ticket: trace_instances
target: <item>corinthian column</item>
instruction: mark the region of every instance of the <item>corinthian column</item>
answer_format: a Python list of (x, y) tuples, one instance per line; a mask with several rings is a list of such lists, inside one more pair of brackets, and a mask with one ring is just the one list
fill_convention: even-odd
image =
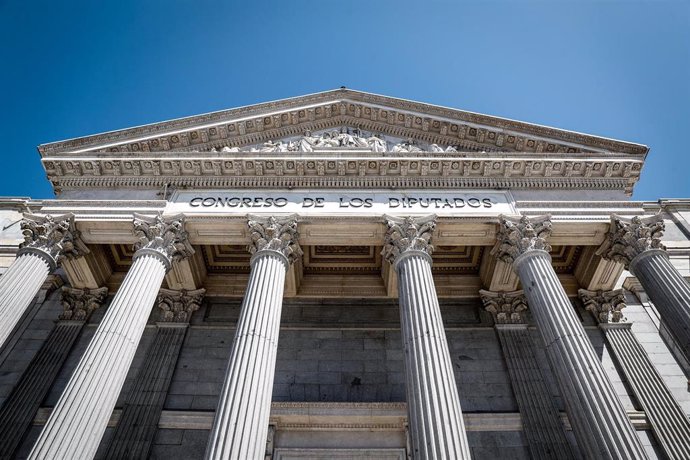
[(507, 365), (512, 386), (519, 407), (524, 432), (528, 441), (531, 456), (535, 459), (572, 459), (576, 458), (566, 437), (563, 423), (540, 369), (533, 349), (532, 340), (524, 313), (528, 308), (522, 291), (504, 292), (495, 292), (480, 290), (479, 293), (487, 311), (494, 317), (495, 327)]
[(77, 257), (88, 252), (87, 248), (83, 245), (74, 226), (72, 213), (58, 216), (25, 214), (20, 224), (25, 241), (21, 245), (17, 257), (0, 279), (0, 346), (3, 345), (39, 290), (51, 271), (56, 269), (61, 259), (65, 257)]
[(550, 247), (546, 241), (551, 232), (550, 216), (529, 219), (525, 216), (517, 220), (502, 217), (496, 245), (492, 252), (500, 259), (512, 264), (520, 279), (529, 306), (545, 345), (546, 353), (559, 384), (573, 430), (585, 457), (589, 459), (638, 459), (647, 457), (640, 441), (582, 325), (551, 264)]
[(32, 360), (0, 410), (0, 458), (11, 458), (22, 440), (24, 434), (30, 426), (41, 404), (58, 374), (81, 330), (91, 313), (102, 304), (109, 290), (105, 287), (97, 289), (77, 289), (62, 287), (62, 302), (64, 310), (44, 343)]
[(604, 257), (621, 263), (638, 278), (645, 291), (658, 310), (662, 319), (675, 338), (686, 358), (690, 361), (690, 284), (671, 263), (660, 239), (664, 230), (664, 222), (660, 215), (645, 219), (637, 217), (625, 219), (612, 214), (608, 248), (603, 253)]
[(384, 243), (383, 256), (394, 265), (397, 273), (406, 381), (408, 420), (412, 449), (412, 457), (416, 459), (471, 459), (462, 416), (461, 406), (431, 269), (433, 246), (429, 243), (435, 226), (435, 215), (421, 218), (403, 218), (387, 217), (388, 229)]
[(690, 421), (654, 366), (644, 349), (631, 330), (631, 322), (626, 322), (621, 311), (626, 306), (622, 290), (610, 291), (589, 291), (581, 289), (579, 294), (587, 310), (591, 312), (599, 325), (634, 394), (645, 412), (659, 445), (669, 459), (690, 459)]
[(183, 227), (183, 218), (177, 216), (164, 220), (161, 216), (151, 217), (134, 214), (134, 230), (139, 238), (131, 267), (118, 290), (88, 347), (72, 375), (65, 389), (39, 437), (29, 457), (33, 459), (77, 458), (90, 459), (94, 457), (115, 405), (143, 332), (161, 284), (173, 261), (191, 254), (193, 250), (187, 241), (187, 235)]
[(206, 452), (206, 459), (230, 459), (247, 460), (264, 458), (269, 425), (269, 419), (284, 287), (286, 272), (292, 262), (303, 254), (298, 243), (297, 223), (294, 217), (276, 218), (250, 217), (248, 224), (252, 242), (248, 249), (253, 255), (250, 263), (251, 269), (222, 390)]

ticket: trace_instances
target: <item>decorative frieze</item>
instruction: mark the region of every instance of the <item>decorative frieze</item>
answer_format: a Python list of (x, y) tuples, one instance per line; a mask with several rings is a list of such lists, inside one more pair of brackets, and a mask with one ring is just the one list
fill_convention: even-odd
[(96, 289), (76, 289), (65, 286), (61, 292), (61, 302), (63, 306), (63, 311), (59, 317), (60, 320), (79, 321), (86, 321), (93, 311), (102, 305), (108, 292), (108, 287), (103, 287)]
[(664, 231), (664, 225), (663, 218), (658, 215), (646, 218), (641, 218), (637, 216), (628, 219), (612, 214), (608, 245), (603, 254), (604, 257), (624, 264), (628, 270), (632, 261), (643, 252), (654, 249), (665, 250), (664, 245), (660, 242)]
[(496, 292), (484, 290), (480, 290), (479, 293), (486, 311), (492, 314), (496, 324), (526, 324), (526, 319), (523, 313), (527, 310), (526, 300), (523, 291), (503, 292)]
[(626, 322), (621, 310), (625, 308), (625, 298), (622, 290), (606, 291), (592, 291), (580, 289), (578, 293), (584, 305), (586, 310), (591, 312), (599, 324), (617, 323)]
[(501, 216), (500, 221), (499, 230), (497, 236), (497, 242), (491, 253), (504, 262), (511, 264), (521, 255), (532, 250), (542, 250), (548, 252), (552, 249), (547, 240), (551, 234), (551, 226), (550, 215), (528, 218), (526, 215), (519, 218), (512, 218)]
[(294, 216), (283, 217), (277, 218), (272, 216), (268, 217), (254, 216), (250, 216), (248, 222), (249, 231), (251, 239), (251, 243), (248, 247), (249, 252), (254, 255), (262, 251), (273, 251), (282, 254), (291, 264), (297, 258), (302, 256), (303, 252), (298, 242), (297, 222)]
[(163, 217), (162, 215), (150, 216), (135, 214), (134, 219), (134, 231), (139, 240), (135, 245), (136, 253), (134, 259), (144, 254), (153, 254), (159, 256), (169, 270), (172, 262), (194, 254), (194, 250), (189, 242), (187, 233), (184, 229), (184, 216)]
[(402, 255), (408, 252), (420, 252), (430, 256), (433, 252), (434, 248), (430, 241), (436, 225), (436, 215), (431, 215), (417, 218), (411, 217), (401, 217), (385, 216), (388, 228), (385, 237), (384, 246), (382, 254), (384, 258), (394, 265)]
[(173, 290), (161, 288), (158, 295), (157, 303), (160, 310), (159, 321), (166, 323), (176, 323), (185, 324), (189, 323), (192, 313), (199, 309), (205, 293), (206, 289), (198, 289), (190, 291), (184, 290)]

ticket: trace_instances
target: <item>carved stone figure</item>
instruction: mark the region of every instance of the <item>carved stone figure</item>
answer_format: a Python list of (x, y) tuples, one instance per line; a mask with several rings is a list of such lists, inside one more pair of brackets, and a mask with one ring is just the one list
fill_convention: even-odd
[(365, 140), (373, 152), (385, 152), (387, 149), (387, 144), (385, 140), (373, 134)]
[(415, 144), (415, 142), (411, 139), (397, 144), (393, 147), (392, 152), (410, 153), (413, 152), (422, 152), (423, 150)]

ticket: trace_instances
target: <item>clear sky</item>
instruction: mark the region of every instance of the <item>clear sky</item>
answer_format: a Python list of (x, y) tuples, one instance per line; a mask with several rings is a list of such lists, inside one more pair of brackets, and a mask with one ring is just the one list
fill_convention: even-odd
[(0, 196), (53, 197), (35, 148), (38, 144), (212, 111), (336, 88), (343, 85), (351, 88), (646, 144), (652, 147), (633, 198), (643, 200), (690, 197), (690, 152), (686, 151), (690, 132), (690, 1), (420, 1), (412, 3), (379, 0), (357, 1), (232, 1), (172, 0), (52, 1), (0, 0), (0, 132), (3, 141)]

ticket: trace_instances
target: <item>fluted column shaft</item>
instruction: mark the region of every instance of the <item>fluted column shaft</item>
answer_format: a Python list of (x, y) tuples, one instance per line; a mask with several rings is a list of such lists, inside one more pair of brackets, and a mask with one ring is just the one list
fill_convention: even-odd
[(187, 241), (183, 218), (179, 216), (164, 220), (162, 216), (151, 217), (134, 215), (134, 232), (140, 237), (132, 265), (119, 288), (88, 347), (77, 366), (30, 454), (30, 459), (90, 459), (94, 457), (125, 380), (162, 282), (174, 259), (188, 256), (193, 250)]
[(673, 335), (684, 354), (690, 362), (690, 284), (671, 263), (666, 252), (660, 249), (650, 249), (643, 252), (632, 260), (630, 264), (630, 269), (644, 287), (645, 291), (659, 312), (662, 319)]
[(228, 459), (247, 460), (264, 458), (270, 412), (284, 285), (288, 259), (281, 253), (271, 250), (263, 250), (256, 253), (252, 258), (250, 275), (241, 310), (227, 370), (206, 453), (206, 459)]
[(168, 270), (160, 258), (151, 254), (145, 254), (135, 260), (113, 300), (46, 424), (29, 457), (35, 459), (77, 458), (86, 459), (94, 457), (115, 405), (145, 327), (159, 288)]
[(649, 357), (630, 329), (631, 323), (600, 324), (610, 346), (638, 400), (643, 408), (661, 448), (670, 459), (690, 459), (690, 421), (659, 374), (654, 367)]
[(545, 344), (546, 352), (558, 381), (571, 423), (581, 449), (587, 459), (638, 459), (647, 457), (639, 439), (580, 321), (551, 264), (551, 258), (547, 251), (532, 248), (514, 259), (513, 265), (521, 281), (529, 306)]
[(37, 251), (21, 253), (0, 278), (0, 347), (6, 341), (47, 278), (52, 268), (48, 260)]
[(471, 459), (463, 420), (459, 396), (437, 296), (431, 270), (431, 257), (424, 251), (411, 251), (401, 255), (396, 264), (398, 279), (402, 337), (403, 341), (409, 430), (414, 459)]

